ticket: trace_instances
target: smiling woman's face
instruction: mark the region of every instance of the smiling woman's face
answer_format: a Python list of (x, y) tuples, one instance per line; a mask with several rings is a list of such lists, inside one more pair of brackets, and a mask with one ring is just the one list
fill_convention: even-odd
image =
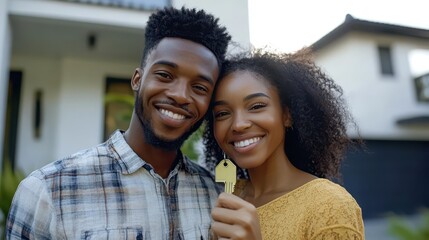
[(237, 163), (242, 168), (248, 169), (257, 167), (263, 164), (268, 160), (284, 154), (285, 127), (290, 123), (289, 115), (282, 108), (277, 90), (264, 78), (248, 71), (237, 71), (229, 74), (221, 80), (215, 94), (215, 105), (213, 110), (214, 120), (214, 133), (216, 140), (225, 153)]

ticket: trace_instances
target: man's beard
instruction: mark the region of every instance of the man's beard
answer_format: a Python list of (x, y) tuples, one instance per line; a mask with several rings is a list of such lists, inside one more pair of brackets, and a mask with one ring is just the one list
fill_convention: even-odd
[(145, 117), (143, 113), (144, 111), (142, 102), (142, 98), (137, 95), (135, 99), (135, 104), (134, 108), (136, 114), (143, 128), (143, 132), (145, 140), (145, 142), (157, 148), (169, 151), (177, 150), (181, 147), (184, 142), (193, 132), (197, 130), (204, 120), (203, 118), (197, 122), (187, 131), (181, 136), (174, 140), (170, 140), (164, 139), (156, 135), (153, 129), (153, 127), (149, 119)]

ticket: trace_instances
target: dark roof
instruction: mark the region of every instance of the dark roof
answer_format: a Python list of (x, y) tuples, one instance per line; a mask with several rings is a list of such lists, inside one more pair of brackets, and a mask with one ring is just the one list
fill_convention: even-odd
[(58, 0), (60, 1), (73, 2), (87, 4), (96, 5), (109, 6), (121, 8), (127, 8), (141, 10), (153, 10), (160, 9), (164, 7), (171, 6), (171, 0)]
[(403, 26), (383, 23), (373, 22), (357, 19), (353, 17), (348, 13), (344, 22), (340, 25), (324, 36), (317, 41), (312, 45), (312, 49), (316, 51), (326, 46), (347, 33), (353, 31), (373, 33), (394, 35), (401, 36), (405, 36), (427, 40), (429, 40), (429, 29), (422, 29)]

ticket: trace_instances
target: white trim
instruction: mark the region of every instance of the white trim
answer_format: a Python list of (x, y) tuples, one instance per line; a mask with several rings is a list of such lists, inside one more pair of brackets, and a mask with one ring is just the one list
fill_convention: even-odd
[[(146, 26), (146, 23), (151, 13), (150, 11), (141, 11), (126, 9), (121, 9), (105, 6), (99, 6), (77, 3), (55, 1), (35, 0), (14, 0), (9, 2), (9, 13), (13, 15), (33, 17), (52, 19), (70, 21), (84, 22), (88, 23), (101, 24), (123, 27), (142, 29)], [(61, 12), (57, 10), (61, 8)]]

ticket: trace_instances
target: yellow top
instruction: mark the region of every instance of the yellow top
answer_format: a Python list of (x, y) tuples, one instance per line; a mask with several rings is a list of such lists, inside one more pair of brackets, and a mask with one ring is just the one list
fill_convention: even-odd
[(353, 197), (341, 186), (326, 179), (317, 179), (311, 181), (296, 189), (264, 205), (257, 208), (260, 221), (262, 235), (264, 240), (284, 239), (303, 240), (341, 240), (348, 239), (359, 240), (364, 239), (364, 227), (362, 217), (361, 209)]

